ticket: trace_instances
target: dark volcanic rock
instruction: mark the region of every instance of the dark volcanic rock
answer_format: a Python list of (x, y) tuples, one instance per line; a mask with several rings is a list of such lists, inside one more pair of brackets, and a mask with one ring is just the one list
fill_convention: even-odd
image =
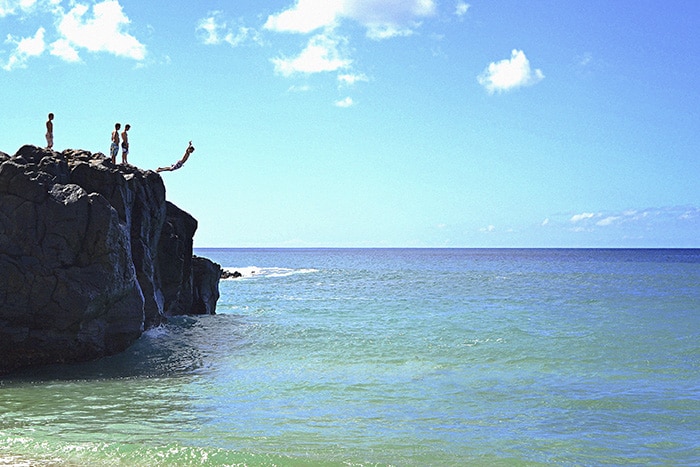
[(206, 258), (193, 256), (193, 299), (190, 314), (214, 314), (217, 302), (219, 298), (219, 291), (218, 287), (221, 276), (221, 266)]
[(235, 279), (243, 277), (243, 274), (238, 271), (229, 272), (229, 271), (222, 269), (220, 273), (221, 277), (221, 279)]
[(158, 324), (169, 314), (214, 313), (219, 285), (206, 267), (197, 266), (197, 276), (193, 275), (192, 241), (198, 223), (191, 216), (165, 200), (165, 188), (159, 174), (129, 166), (113, 165), (104, 155), (72, 150), (59, 153), (25, 145), (12, 157), (0, 152), (0, 374), (22, 366), (93, 359), (123, 350), (138, 338), (145, 328)]
[(197, 220), (171, 203), (167, 201), (166, 217), (159, 245), (159, 263), (162, 288), (166, 297), (164, 305), (164, 311), (166, 315), (188, 315), (192, 305), (193, 296), (192, 289), (193, 285), (192, 270), (192, 238), (197, 227)]

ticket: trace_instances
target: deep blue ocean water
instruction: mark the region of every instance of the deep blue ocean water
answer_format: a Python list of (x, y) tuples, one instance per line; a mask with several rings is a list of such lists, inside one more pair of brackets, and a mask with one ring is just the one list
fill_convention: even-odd
[(338, 249), (201, 249), (196, 252), (245, 275), (241, 279), (221, 281), (217, 316), (178, 318), (148, 332), (125, 353), (86, 364), (45, 367), (0, 379), (0, 465), (436, 465), (700, 465), (700, 250)]

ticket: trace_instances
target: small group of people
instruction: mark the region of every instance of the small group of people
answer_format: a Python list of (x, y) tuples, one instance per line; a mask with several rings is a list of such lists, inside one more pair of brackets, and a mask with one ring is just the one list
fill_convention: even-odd
[[(126, 124), (120, 135), (121, 124), (116, 122), (115, 128), (111, 135), (110, 155), (112, 163), (116, 164), (117, 155), (119, 154), (120, 144), (121, 142), (122, 158), (122, 164), (128, 164), (129, 143), (128, 136), (128, 132), (131, 128), (130, 124)], [(172, 171), (181, 168), (195, 149), (190, 140), (182, 158), (170, 166), (160, 167), (155, 172)], [(46, 133), (47, 149), (53, 149), (53, 126), (54, 114), (49, 112), (46, 124)]]
[[(119, 152), (120, 135), (119, 131), (121, 127), (120, 123), (115, 123), (115, 129), (112, 133), (111, 138), (110, 155), (113, 164), (116, 164), (116, 159)], [(128, 131), (131, 127), (130, 124), (126, 124), (124, 130), (121, 134), (122, 163), (123, 164), (128, 164), (128, 154), (129, 150)]]

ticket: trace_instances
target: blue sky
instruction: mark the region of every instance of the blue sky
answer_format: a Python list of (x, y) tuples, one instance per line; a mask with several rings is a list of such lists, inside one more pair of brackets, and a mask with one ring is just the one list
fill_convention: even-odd
[(197, 150), (181, 170), (164, 174), (169, 199), (199, 219), (196, 247), (700, 247), (700, 16), (700, 3), (692, 0), (620, 1), (303, 0), (166, 2), (61, 0), (0, 0), (0, 150), (12, 154), (25, 143), (44, 145), (46, 113), (55, 112), (55, 149), (77, 148), (106, 153), (114, 122), (131, 123), (131, 163), (151, 169), (177, 161), (191, 138)]

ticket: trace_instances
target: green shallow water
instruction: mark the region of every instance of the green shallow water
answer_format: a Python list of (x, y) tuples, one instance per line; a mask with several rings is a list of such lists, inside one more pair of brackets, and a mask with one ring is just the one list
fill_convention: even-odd
[(630, 465), (651, 464), (690, 465), (699, 464), (700, 414), (700, 251), (546, 250), (210, 250), (197, 252), (226, 266), (256, 273), (237, 281), (222, 281), (218, 315), (176, 319), (145, 334), (128, 352), (92, 363), (34, 369), (0, 380), (0, 465)]

